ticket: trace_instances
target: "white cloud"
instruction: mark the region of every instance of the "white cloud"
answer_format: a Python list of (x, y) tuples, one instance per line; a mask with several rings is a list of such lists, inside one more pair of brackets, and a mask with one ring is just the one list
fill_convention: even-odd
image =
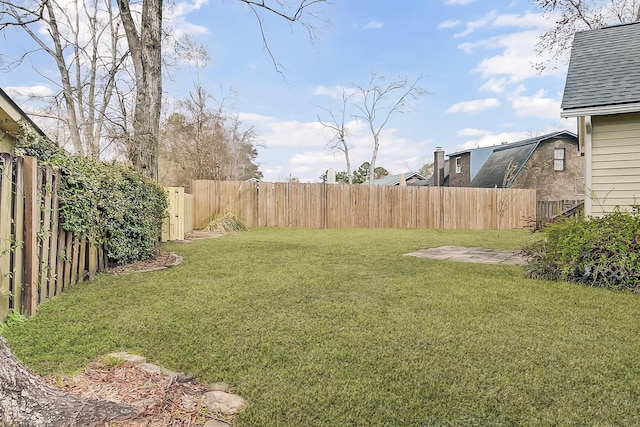
[(384, 24), (384, 22), (379, 20), (371, 20), (365, 25), (363, 27), (364, 30), (375, 30), (383, 28)]
[(535, 117), (547, 119), (556, 120), (560, 118), (560, 101), (546, 96), (546, 91), (541, 89), (532, 96), (522, 96), (518, 94), (511, 99), (512, 106), (515, 111), (517, 117)]
[(328, 140), (327, 129), (317, 122), (284, 121), (273, 117), (260, 115), (251, 113), (240, 113), (238, 116), (243, 123), (254, 126), (260, 143), (264, 144), (267, 147), (295, 147), (312, 145), (313, 146), (322, 146), (322, 141)]
[(12, 98), (27, 97), (33, 97), (38, 98), (54, 96), (55, 92), (47, 86), (41, 85), (36, 85), (32, 86), (10, 86), (5, 88), (5, 90)]
[(479, 29), (484, 28), (490, 25), (495, 19), (498, 15), (494, 10), (478, 20), (467, 22), (465, 30), (459, 33), (454, 34), (454, 38), (464, 37)]
[(553, 21), (545, 17), (544, 14), (527, 12), (524, 15), (520, 14), (499, 14), (492, 23), (492, 27), (509, 27), (528, 28), (547, 29), (553, 26)]
[(484, 147), (502, 144), (504, 142), (516, 142), (525, 139), (529, 137), (526, 132), (504, 132), (496, 134), (492, 133), (486, 134), (478, 138), (468, 140), (459, 147), (462, 150)]
[(479, 129), (471, 128), (465, 128), (463, 129), (462, 129), (457, 132), (457, 136), (462, 137), (484, 136), (489, 135), (492, 133), (491, 131)]
[(456, 21), (451, 20), (447, 20), (440, 23), (437, 27), (439, 29), (444, 29), (453, 28), (458, 26), (462, 23), (461, 22), (460, 20), (454, 20)]
[(329, 87), (318, 85), (314, 90), (314, 95), (321, 96), (327, 96), (338, 99), (342, 99), (342, 94), (351, 95), (357, 92), (357, 89), (351, 87), (347, 87), (338, 85), (337, 86)]
[[(237, 116), (244, 124), (254, 126), (259, 142), (264, 148), (259, 149), (258, 161), (261, 165), (265, 181), (277, 181), (286, 179), (290, 176), (295, 177), (304, 182), (318, 182), (318, 178), (325, 169), (332, 167), (337, 171), (347, 170), (343, 153), (339, 151), (332, 152), (328, 147), (331, 136), (329, 131), (317, 122), (283, 121), (274, 117), (252, 113), (241, 113)], [(399, 135), (399, 130), (395, 128), (386, 128), (380, 135), (381, 142), (377, 160), (377, 164), (388, 169), (390, 173), (399, 173), (399, 169), (406, 169), (415, 158), (424, 156), (430, 141), (413, 141)], [(357, 169), (364, 161), (370, 161), (372, 152), (372, 138), (368, 126), (361, 121), (352, 120), (346, 124), (349, 131), (348, 142), (352, 169)], [(276, 148), (280, 158), (270, 159), (270, 148)], [(275, 167), (276, 164), (286, 164), (286, 167)]]
[(486, 98), (488, 99), (483, 99), (467, 101), (460, 102), (452, 105), (445, 111), (448, 113), (470, 113), (483, 111), (488, 109), (497, 107), (500, 105), (500, 101), (495, 98)]
[(508, 82), (506, 78), (491, 78), (486, 82), (478, 89), (481, 91), (485, 91), (497, 93), (502, 93), (505, 91), (505, 87)]
[(193, 2), (185, 1), (176, 3), (172, 6), (167, 8), (163, 11), (164, 19), (169, 23), (173, 30), (176, 38), (186, 35), (205, 35), (210, 33), (207, 27), (190, 23), (186, 18), (190, 13), (199, 11), (201, 7), (207, 4), (209, 0), (194, 0)]
[[(489, 79), (494, 78), (506, 78), (509, 83), (514, 83), (539, 76), (533, 64), (544, 61), (549, 58), (538, 54), (535, 47), (540, 32), (534, 30), (514, 33), (504, 36), (496, 37), (484, 42), (484, 46), (490, 46), (503, 49), (501, 54), (485, 58), (476, 66), (475, 71), (481, 74), (483, 78)], [(556, 74), (564, 74), (567, 70), (559, 67), (558, 69), (549, 71), (547, 75)]]
[(499, 14), (495, 11), (491, 11), (484, 16), (476, 20), (467, 22), (465, 30), (459, 33), (454, 34), (455, 38), (464, 37), (478, 30), (485, 28), (510, 28), (546, 30), (553, 26), (554, 21), (549, 19), (542, 14), (527, 12), (524, 14)]

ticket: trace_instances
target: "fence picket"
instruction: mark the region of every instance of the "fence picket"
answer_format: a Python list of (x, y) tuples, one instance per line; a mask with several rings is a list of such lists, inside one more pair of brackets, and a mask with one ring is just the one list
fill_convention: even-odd
[[(193, 226), (204, 227), (213, 216), (231, 212), (242, 217), (249, 227), (271, 226), (321, 228), (443, 228), (476, 229), (519, 228), (527, 226), (536, 215), (535, 190), (432, 187), (390, 187), (380, 186), (283, 183), (264, 183), (221, 181), (192, 181), (190, 187), (193, 193)], [(504, 212), (500, 219), (498, 212), (500, 200), (508, 202), (502, 204)]]
[[(71, 285), (84, 280), (87, 266), (87, 245), (86, 240), (79, 241), (76, 237), (61, 228), (59, 219), (58, 198), (58, 187), (59, 171), (51, 166), (40, 166), (34, 157), (15, 157), (7, 153), (0, 153), (0, 163), (2, 170), (0, 177), (0, 322), (4, 321), (10, 309), (29, 316), (36, 314), (38, 305), (46, 299), (59, 294)], [(98, 264), (97, 260), (87, 268), (92, 278), (97, 271), (104, 269), (105, 260)], [(95, 249), (93, 252), (98, 253), (97, 247), (88, 246)]]
[(11, 272), (10, 267), (11, 253), (11, 217), (12, 195), (11, 180), (13, 166), (11, 156), (6, 153), (2, 153), (0, 159), (0, 253), (0, 319), (4, 319), (9, 312), (11, 291), (10, 286)]

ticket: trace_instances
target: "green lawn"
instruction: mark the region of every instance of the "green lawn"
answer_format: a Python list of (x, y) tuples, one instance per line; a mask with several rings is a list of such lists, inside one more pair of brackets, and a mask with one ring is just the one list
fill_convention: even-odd
[(184, 264), (171, 270), (117, 277), (103, 275), (42, 306), (39, 316), (4, 333), (17, 356), (37, 372), (52, 374), (81, 370), (91, 359), (113, 351), (125, 350), (143, 355), (166, 368), (192, 373), (202, 382), (227, 382), (251, 405), (238, 420), (238, 426), (414, 426), (503, 425), (640, 425), (640, 296), (569, 284), (523, 279), (522, 267), (457, 263), (402, 256), (409, 251), (444, 245), (465, 245), (518, 250), (533, 238), (524, 231), (488, 232), (425, 230), (340, 230), (260, 229), (240, 234), (188, 244), (169, 244), (166, 248), (184, 255)]

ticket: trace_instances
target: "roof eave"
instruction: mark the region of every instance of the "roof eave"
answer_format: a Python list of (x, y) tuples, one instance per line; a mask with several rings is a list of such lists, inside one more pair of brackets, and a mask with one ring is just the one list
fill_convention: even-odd
[(619, 104), (612, 105), (596, 106), (566, 109), (561, 111), (561, 118), (567, 118), (585, 116), (597, 116), (640, 112), (640, 102), (633, 103)]
[(0, 88), (0, 107), (9, 117), (16, 125), (14, 130), (13, 126), (10, 130), (12, 131), (16, 131), (18, 127), (21, 120), (25, 121), (32, 126), (35, 131), (41, 136), (46, 137), (45, 133), (35, 124), (32, 120), (13, 100), (5, 91)]

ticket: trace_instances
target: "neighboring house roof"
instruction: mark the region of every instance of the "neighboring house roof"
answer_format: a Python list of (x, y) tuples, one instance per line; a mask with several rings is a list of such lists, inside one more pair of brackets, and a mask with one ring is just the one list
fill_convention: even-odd
[(510, 187), (513, 182), (516, 178), (540, 143), (553, 138), (569, 137), (577, 140), (577, 136), (573, 133), (568, 131), (560, 131), (516, 142), (502, 145), (494, 146), (494, 150), (470, 184), (471, 187), (486, 188), (503, 187), (506, 172), (510, 164), (515, 168), (506, 187)]
[[(449, 164), (450, 160), (446, 159), (448, 160), (445, 160), (443, 165), (444, 169), (444, 179), (442, 185), (443, 186), (448, 186), (449, 184)], [(419, 184), (422, 185), (433, 186), (434, 184), (434, 179), (435, 171), (427, 178), (427, 182), (424, 184)]]
[(473, 180), (477, 174), (491, 154), (496, 148), (496, 146), (490, 146), (486, 147), (479, 147), (458, 152), (446, 155), (451, 159), (462, 155), (468, 153), (470, 154), (470, 180)]
[(19, 125), (20, 121), (25, 121), (31, 125), (40, 135), (45, 136), (44, 132), (40, 129), (14, 101), (0, 88), (0, 130), (11, 135), (17, 135), (19, 132)]
[(579, 32), (574, 37), (565, 87), (561, 108), (563, 117), (570, 117), (586, 115), (608, 114), (640, 111), (640, 30), (640, 23), (632, 23)]
[[(400, 184), (401, 175), (404, 175), (405, 180), (407, 181), (411, 180), (416, 181), (428, 181), (424, 176), (417, 172), (408, 172), (401, 174), (391, 175), (378, 179), (372, 181), (372, 185), (394, 186)], [(369, 184), (366, 182), (362, 184)], [(411, 185), (409, 182), (407, 185)]]

